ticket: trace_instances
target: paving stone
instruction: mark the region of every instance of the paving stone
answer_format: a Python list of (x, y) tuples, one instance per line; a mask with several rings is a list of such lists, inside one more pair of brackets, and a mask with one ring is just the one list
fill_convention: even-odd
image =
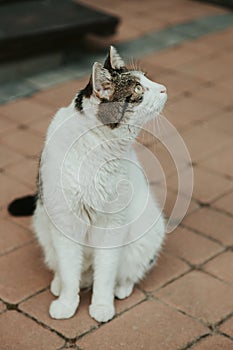
[(169, 69), (176, 68), (177, 66), (181, 66), (186, 63), (190, 61), (194, 61), (198, 57), (198, 53), (194, 50), (186, 49), (185, 44), (184, 44), (177, 47), (165, 49), (160, 52), (153, 53), (153, 54), (145, 56), (142, 60), (142, 64), (147, 63), (151, 64), (152, 65), (156, 65)]
[(0, 200), (0, 207), (7, 207), (10, 202), (14, 199), (16, 198), (24, 195), (31, 191), (29, 187), (15, 180), (8, 177), (4, 174), (0, 174), (0, 191), (1, 195)]
[(8, 146), (1, 144), (0, 147), (0, 166), (2, 170), (5, 166), (12, 164), (17, 163), (17, 162), (22, 160), (23, 158), (24, 157), (13, 150), (11, 150)]
[[(12, 222), (23, 228), (25, 228), (31, 230), (32, 218), (31, 216), (15, 217), (10, 214), (7, 209), (7, 205), (2, 211), (1, 214), (3, 218)], [(17, 195), (11, 198), (14, 199), (23, 195), (25, 195), (25, 193), (25, 192), (19, 196)], [(31, 193), (29, 191), (29, 189), (26, 193), (26, 195)], [(10, 203), (10, 199), (7, 203), (8, 204)]]
[(183, 132), (182, 136), (187, 147), (189, 151), (193, 162), (196, 162), (208, 157), (209, 155), (217, 153), (215, 152), (222, 149), (232, 144), (232, 139), (224, 133), (213, 129), (208, 126), (208, 124), (202, 124), (191, 128)]
[[(205, 101), (208, 106), (212, 104), (218, 104), (219, 110), (232, 106), (232, 98), (230, 88), (228, 88), (225, 84), (224, 86), (225, 78), (223, 82), (218, 82), (209, 86), (205, 86), (197, 91), (194, 92), (193, 97), (194, 98), (200, 98)], [(225, 114), (223, 110), (221, 112), (219, 111), (219, 118), (221, 122), (222, 120), (222, 116)]]
[(33, 234), (28, 230), (24, 229), (10, 221), (0, 218), (1, 231), (0, 242), (0, 255), (5, 253), (17, 247), (23, 246), (25, 244), (31, 242), (34, 238)]
[(233, 337), (233, 316), (231, 317), (224, 322), (223, 322), (219, 328), (219, 329), (221, 332), (230, 336)]
[(7, 135), (2, 138), (2, 142), (12, 149), (16, 151), (25, 156), (39, 156), (41, 152), (44, 142), (43, 138), (26, 130), (18, 130), (7, 134)]
[(211, 170), (222, 175), (232, 177), (233, 179), (233, 162), (232, 158), (233, 150), (233, 143), (232, 146), (221, 151), (216, 153), (215, 155), (211, 156), (207, 159), (199, 163), (200, 168), (206, 168)]
[(147, 301), (137, 306), (128, 312), (122, 315), (98, 330), (82, 338), (77, 343), (83, 350), (90, 349), (95, 350), (100, 349), (107, 350), (112, 349), (116, 350), (121, 349), (139, 349), (154, 350), (156, 345), (156, 349), (161, 350), (176, 350), (186, 345), (189, 341), (209, 332), (208, 329), (196, 321), (156, 301)]
[(5, 117), (1, 114), (1, 108), (0, 111), (0, 136), (6, 134), (7, 132), (12, 130), (15, 129), (15, 124), (10, 120)]
[(23, 80), (15, 82), (11, 82), (4, 84), (2, 84), (0, 88), (0, 103), (5, 103), (9, 101), (30, 95), (32, 95), (36, 90), (34, 86), (28, 82), (27, 82), (22, 79)]
[[(183, 219), (187, 215), (193, 212), (199, 208), (199, 205), (194, 201), (190, 200), (185, 196), (180, 195), (177, 197), (177, 193), (173, 192), (166, 188), (163, 183), (161, 183), (151, 185), (151, 189), (152, 193), (155, 197), (166, 218), (167, 227), (169, 233), (173, 231)], [(173, 211), (175, 204), (176, 207), (174, 214)], [(179, 202), (176, 202), (177, 198), (179, 198)]]
[[(211, 82), (220, 81), (225, 77), (229, 76), (233, 71), (231, 64), (231, 59), (225, 56), (221, 55), (218, 55), (220, 56), (210, 58), (210, 59), (202, 61), (203, 62), (193, 63), (188, 63), (186, 66), (182, 67), (181, 71), (191, 75), (195, 77), (196, 78), (201, 78)], [(219, 65), (220, 60), (221, 61), (221, 65)]]
[(1, 301), (0, 302), (0, 314), (4, 312), (6, 309), (6, 308), (5, 304)]
[(16, 250), (8, 254), (4, 255), (0, 258), (0, 281), (1, 279), (0, 288), (0, 297), (5, 301), (15, 304), (48, 286), (51, 280), (51, 275), (45, 267), (43, 263), (41, 251), (36, 242)]
[[(225, 134), (228, 137), (232, 135), (231, 132), (233, 125), (232, 110), (228, 110), (230, 111), (223, 111), (222, 113), (218, 113), (215, 118), (212, 119), (206, 122), (206, 124), (208, 127)], [(226, 89), (222, 88), (223, 91), (226, 92)], [(232, 97), (231, 95), (231, 99), (232, 101)], [(230, 145), (231, 147), (233, 146), (231, 145)]]
[[(168, 119), (178, 130), (182, 130), (186, 127), (190, 126), (195, 123), (207, 120), (211, 117), (211, 121), (214, 115), (220, 114), (220, 108), (216, 102), (207, 102), (206, 99), (201, 96), (199, 98), (194, 95), (188, 97), (184, 97), (176, 101), (172, 101), (165, 109), (164, 113)], [(195, 108), (192, 107), (195, 105)]]
[(33, 193), (37, 191), (37, 177), (39, 164), (39, 160), (37, 159), (27, 159), (19, 163), (17, 163), (6, 168), (5, 173), (5, 175), (10, 177), (28, 186), (32, 189)]
[(217, 208), (224, 211), (229, 213), (229, 214), (233, 215), (233, 192), (230, 193), (225, 195), (213, 203), (212, 205)]
[(145, 296), (143, 292), (141, 292), (135, 285), (133, 293), (127, 298), (122, 300), (115, 299), (115, 302), (116, 314), (119, 314), (126, 311), (126, 310), (139, 303), (143, 300), (145, 300)]
[(52, 350), (56, 349), (64, 344), (64, 340), (60, 338), (54, 333), (46, 329), (39, 325), (34, 321), (16, 311), (8, 311), (0, 316), (0, 327), (2, 331), (1, 336), (1, 349), (4, 350), (26, 350), (24, 349)]
[(195, 345), (190, 349), (195, 350), (210, 350), (208, 349), (215, 350), (229, 350), (233, 349), (233, 341), (228, 338), (225, 337), (220, 335), (212, 335), (214, 336), (209, 336), (203, 339), (202, 339)]
[[(46, 90), (38, 93), (33, 96), (33, 101), (43, 105), (50, 106), (54, 108), (58, 108), (66, 106), (71, 103), (71, 102), (80, 89), (84, 88), (85, 87), (87, 83), (89, 78), (86, 77), (80, 80), (73, 80), (68, 82)], [(91, 71), (91, 65), (90, 67), (90, 73)]]
[(155, 81), (163, 84), (167, 87), (168, 91), (169, 100), (173, 100), (174, 101), (180, 96), (186, 93), (187, 92), (191, 92), (197, 90), (204, 82), (203, 80), (192, 77), (189, 76), (184, 73), (180, 72), (170, 72), (165, 74), (163, 73), (160, 75), (157, 73), (154, 78), (153, 75), (151, 78), (155, 80)]
[(37, 132), (41, 135), (45, 136), (47, 132), (48, 127), (51, 122), (52, 118), (52, 114), (50, 118), (45, 118), (41, 120), (37, 121), (36, 121), (30, 126), (30, 130)]
[(7, 117), (8, 118), (18, 124), (25, 124), (27, 125), (37, 120), (40, 120), (49, 116), (52, 114), (54, 109), (45, 105), (38, 103), (32, 98), (25, 98), (20, 100), (16, 101), (0, 106), (0, 114)]
[[(68, 338), (74, 338), (84, 333), (97, 326), (97, 322), (91, 318), (88, 311), (91, 300), (91, 292), (85, 291), (81, 291), (81, 299), (79, 307), (77, 312), (74, 317), (68, 320), (55, 320), (50, 317), (48, 312), (50, 303), (54, 298), (49, 291), (45, 291), (20, 304), (20, 309), (24, 311), (33, 317), (47, 325), (51, 328), (62, 334)], [(135, 289), (132, 295), (124, 300), (116, 300), (115, 303), (116, 309), (116, 313), (119, 313), (136, 304), (145, 298), (144, 294), (138, 290)]]
[[(172, 306), (181, 310), (192, 316), (201, 320), (207, 324), (214, 324), (230, 314), (233, 308), (232, 288), (212, 277), (200, 271), (192, 271), (155, 293), (155, 296)], [(225, 298), (222, 298), (223, 294)], [(221, 300), (221, 303), (218, 301)]]
[[(165, 176), (166, 177), (167, 177), (176, 172), (177, 172), (176, 164), (175, 163), (176, 159), (173, 159), (173, 157), (169, 152), (165, 145), (153, 143), (154, 144), (149, 145), (148, 147), (151, 152), (154, 156), (154, 162), (153, 162), (149, 160), (148, 162), (152, 163), (151, 167), (154, 166), (155, 168), (155, 161), (157, 161), (161, 168), (160, 174), (157, 168), (156, 170), (158, 171), (153, 171), (157, 174), (151, 180), (157, 182)], [(182, 165), (185, 166), (185, 165), (186, 164)]]
[(223, 280), (232, 284), (233, 286), (233, 276), (232, 272), (233, 268), (233, 253), (232, 251), (228, 251), (221, 254), (204, 265), (204, 270)]
[(148, 274), (145, 278), (139, 285), (139, 287), (147, 291), (153, 291), (161, 287), (170, 281), (177, 278), (189, 270), (189, 266), (185, 263), (179, 259), (163, 252), (162, 252), (158, 260), (157, 264)]
[(232, 45), (232, 33), (233, 31), (231, 26), (230, 28), (226, 28), (225, 30), (214, 32), (216, 33), (209, 34), (202, 37), (197, 40), (198, 43), (202, 49), (206, 48), (207, 49), (211, 49), (212, 52), (219, 52), (219, 50), (228, 49), (233, 46)]
[(233, 243), (232, 226), (233, 228), (233, 218), (229, 217), (229, 216), (211, 209), (207, 208), (202, 208), (196, 211), (188, 216), (184, 219), (183, 223), (187, 226), (205, 234), (217, 240), (225, 245), (232, 245)]
[(92, 328), (97, 326), (97, 322), (90, 317), (88, 313), (88, 309), (90, 302), (90, 293), (83, 293), (81, 299), (79, 308), (76, 315), (70, 319), (66, 320), (56, 320), (51, 318), (49, 314), (49, 306), (51, 302), (55, 299), (48, 290), (44, 292), (39, 294), (20, 304), (19, 308), (28, 314), (47, 325), (51, 328), (57, 331), (62, 334), (68, 338), (74, 338), (79, 335), (90, 330)]
[[(193, 190), (193, 198), (197, 200), (202, 203), (207, 204), (212, 202), (222, 195), (230, 191), (233, 187), (233, 182), (229, 179), (224, 177), (219, 174), (215, 173), (210, 170), (195, 166), (193, 169), (194, 173)], [(190, 186), (190, 179), (189, 170), (184, 169), (182, 175), (182, 188), (180, 192), (187, 196), (189, 192)], [(177, 173), (169, 177), (167, 183), (169, 188), (177, 193), (178, 187)]]
[[(165, 208), (164, 210), (167, 217), (168, 215), (168, 218), (171, 214), (175, 204), (176, 203), (177, 195), (176, 193), (168, 190), (167, 193), (167, 200), (165, 204)], [(189, 206), (185, 215), (189, 215), (191, 213), (195, 211), (199, 208), (199, 206), (195, 201), (191, 200), (191, 201), (189, 204)], [(181, 198), (185, 201), (187, 201), (187, 198), (181, 196)]]
[(187, 229), (179, 227), (173, 233), (168, 235), (165, 246), (165, 250), (173, 255), (177, 256), (184, 259), (192, 264), (197, 265), (201, 264), (223, 250), (224, 248), (220, 245), (197, 234)]

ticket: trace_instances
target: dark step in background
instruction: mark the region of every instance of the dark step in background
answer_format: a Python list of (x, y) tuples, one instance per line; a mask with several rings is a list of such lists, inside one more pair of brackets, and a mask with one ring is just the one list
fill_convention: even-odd
[(233, 0), (198, 0), (196, 1), (202, 2), (206, 2), (211, 4), (218, 5), (224, 7), (225, 7), (232, 10), (233, 8)]
[(87, 33), (93, 33), (100, 36), (106, 36), (114, 33), (119, 22), (119, 18), (86, 6), (70, 0), (0, 0), (0, 61), (5, 61), (11, 59), (26, 57), (32, 54), (39, 54), (57, 49), (61, 50), (67, 46), (78, 45)]

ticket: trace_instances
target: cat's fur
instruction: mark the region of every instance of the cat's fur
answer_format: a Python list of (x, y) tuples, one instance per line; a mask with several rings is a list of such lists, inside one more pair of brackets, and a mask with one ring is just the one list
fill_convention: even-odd
[[(165, 86), (149, 81), (141, 71), (128, 70), (115, 48), (111, 47), (104, 66), (98, 63), (94, 63), (90, 81), (86, 88), (81, 91), (67, 108), (60, 109), (54, 117), (48, 130), (45, 148), (42, 155), (40, 169), (39, 194), (33, 218), (33, 226), (37, 237), (44, 251), (46, 265), (54, 272), (54, 278), (51, 284), (51, 292), (58, 298), (51, 303), (49, 312), (52, 318), (61, 319), (72, 317), (76, 311), (79, 303), (79, 289), (93, 284), (93, 292), (89, 313), (96, 321), (105, 322), (114, 317), (114, 296), (121, 299), (128, 297), (132, 292), (135, 283), (142, 279), (155, 262), (162, 245), (165, 233), (163, 217), (160, 210), (150, 192), (144, 175), (134, 167), (132, 162), (138, 163), (137, 157), (132, 145), (139, 131), (135, 125), (141, 125), (153, 118), (162, 110), (167, 98)], [(79, 139), (67, 157), (63, 167), (63, 189), (70, 207), (84, 222), (79, 226), (67, 207), (51, 199), (59, 185), (55, 175), (56, 159), (67, 150), (67, 139)], [(105, 213), (109, 203), (116, 194), (116, 186), (122, 179), (123, 175), (135, 189), (133, 201), (122, 210), (113, 214)], [(92, 148), (100, 144), (98, 151), (90, 154), (82, 164), (80, 175), (77, 179), (77, 171), (83, 156)], [(62, 131), (55, 144), (49, 147), (50, 140), (63, 123)], [(66, 235), (71, 226), (77, 241), (85, 242), (86, 246), (73, 241)], [(94, 182), (92, 176), (103, 162), (105, 162)], [(90, 226), (85, 233), (85, 222)], [(69, 125), (65, 123), (70, 117), (72, 121)], [(59, 229), (59, 225), (63, 227), (63, 235)], [(139, 219), (135, 219), (137, 213), (141, 215)], [(84, 133), (85, 137), (78, 138)], [(105, 228), (98, 231), (98, 227)], [(130, 161), (125, 162), (124, 158)]]

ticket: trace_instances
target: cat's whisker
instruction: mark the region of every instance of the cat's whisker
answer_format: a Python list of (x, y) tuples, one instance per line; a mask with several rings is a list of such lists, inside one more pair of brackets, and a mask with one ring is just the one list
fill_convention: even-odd
[(167, 130), (164, 124), (163, 119), (164, 118), (166, 117), (161, 113), (160, 112), (159, 117), (160, 124), (163, 130), (165, 136), (167, 134)]

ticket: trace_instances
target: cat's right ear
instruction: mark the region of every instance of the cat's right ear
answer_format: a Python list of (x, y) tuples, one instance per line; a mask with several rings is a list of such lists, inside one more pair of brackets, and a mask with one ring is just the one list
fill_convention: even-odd
[(113, 93), (113, 88), (112, 79), (111, 75), (108, 70), (103, 67), (101, 63), (95, 62), (92, 69), (92, 81), (93, 91), (96, 96), (101, 99), (110, 100), (111, 97)]
[(104, 64), (104, 68), (108, 69), (109, 70), (114, 69), (112, 70), (118, 69), (122, 69), (126, 68), (126, 66), (123, 60), (120, 56), (115, 47), (114, 46), (110, 46), (108, 55), (106, 59)]

